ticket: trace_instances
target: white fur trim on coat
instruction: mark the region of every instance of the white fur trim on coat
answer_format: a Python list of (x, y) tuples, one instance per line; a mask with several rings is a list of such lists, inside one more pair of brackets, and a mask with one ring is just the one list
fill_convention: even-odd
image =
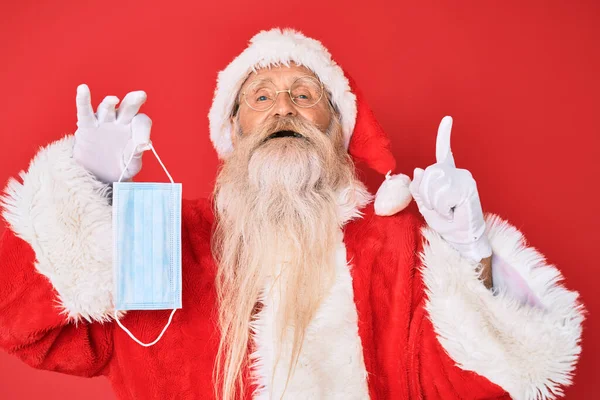
[(454, 361), (463, 369), (473, 371), (502, 387), (516, 400), (553, 399), (563, 394), (561, 386), (569, 385), (580, 353), (581, 326), (584, 319), (584, 310), (578, 299), (578, 293), (568, 290), (560, 284), (562, 276), (554, 266), (547, 264), (543, 256), (533, 248), (527, 246), (523, 235), (515, 228), (494, 215), (489, 215), (486, 219), (488, 236), (494, 253), (499, 255), (522, 276), (541, 303), (542, 307), (532, 307), (512, 297), (506, 288), (500, 288), (496, 295), (484, 287), (476, 271), (477, 264), (463, 258), (429, 227), (422, 228), (426, 241), (422, 256), (424, 281), (427, 288), (427, 309), (440, 343)]
[(335, 256), (335, 282), (307, 328), (298, 361), (286, 387), (288, 369), (291, 363), (292, 334), (287, 334), (285, 342), (280, 344), (281, 354), (277, 357), (277, 333), (275, 325), (275, 317), (278, 311), (283, 288), (269, 279), (261, 297), (262, 309), (252, 323), (253, 339), (256, 346), (255, 352), (251, 355), (253, 376), (258, 389), (253, 397), (258, 400), (267, 399), (318, 399), (361, 400), (369, 398), (367, 375), (360, 336), (358, 332), (358, 316), (355, 303), (351, 276), (342, 232), (340, 231)]
[(223, 70), (219, 73), (213, 101), (209, 114), (210, 130), (210, 138), (220, 158), (225, 158), (233, 149), (231, 138), (231, 129), (230, 118), (236, 98), (243, 83), (251, 72), (261, 68), (283, 64), (289, 66), (290, 62), (305, 66), (316, 74), (330, 93), (332, 102), (339, 110), (341, 117), (341, 122), (346, 148), (348, 147), (355, 123), (357, 112), (356, 97), (350, 90), (349, 83), (340, 66), (333, 61), (329, 52), (319, 41), (305, 36), (300, 32), (290, 29), (282, 29), (276, 28), (268, 31), (261, 31), (252, 38), (248, 47)]
[(113, 286), (111, 232), (111, 208), (108, 197), (110, 187), (96, 179), (73, 159), (74, 136), (68, 136), (40, 150), (31, 162), (28, 171), (20, 173), (22, 184), (13, 178), (9, 181), (2, 199), (3, 216), (15, 233), (30, 244), (35, 252), (37, 271), (48, 278), (59, 295), (57, 301), (68, 320), (76, 322), (82, 319), (89, 321), (108, 321), (113, 312), (112, 290)]

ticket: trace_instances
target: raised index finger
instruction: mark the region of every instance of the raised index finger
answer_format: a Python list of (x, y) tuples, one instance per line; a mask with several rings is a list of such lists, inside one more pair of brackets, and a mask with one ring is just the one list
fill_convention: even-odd
[(86, 84), (82, 84), (77, 87), (76, 103), (77, 109), (77, 127), (92, 127), (96, 126), (96, 119), (91, 103), (91, 96), (89, 88)]
[(455, 166), (454, 160), (450, 144), (452, 124), (453, 121), (451, 116), (445, 116), (442, 120), (439, 126), (437, 135), (436, 146), (436, 162), (449, 164)]

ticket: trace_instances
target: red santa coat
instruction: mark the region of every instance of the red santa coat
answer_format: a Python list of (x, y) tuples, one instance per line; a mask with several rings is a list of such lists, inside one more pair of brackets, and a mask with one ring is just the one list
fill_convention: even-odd
[[(303, 354), (286, 393), (286, 398), (456, 399), (553, 398), (570, 380), (578, 357), (583, 311), (576, 294), (560, 285), (561, 274), (525, 242), (520, 232), (494, 215), (487, 218), (487, 231), (495, 256), (521, 277), (540, 303), (537, 307), (522, 303), (511, 294), (511, 287), (498, 287), (498, 294), (487, 290), (479, 280), (473, 263), (462, 258), (416, 216), (406, 211), (391, 217), (375, 216), (371, 206), (365, 206), (360, 217), (347, 221), (340, 238), (338, 276), (331, 295), (309, 328)], [(209, 247), (214, 218), (207, 200), (184, 201), (182, 231), (183, 277), (183, 304), (160, 343), (148, 348), (137, 345), (110, 319), (113, 312), (110, 219), (106, 188), (71, 159), (72, 137), (68, 137), (40, 151), (22, 178), (23, 182), (11, 181), (3, 200), (9, 228), (2, 238), (0, 254), (0, 346), (34, 367), (82, 376), (107, 376), (120, 399), (213, 399), (212, 375), (219, 335), (216, 323), (215, 266)], [(247, 397), (265, 398), (269, 398), (270, 375), (279, 376), (272, 369), (268, 336), (263, 333), (269, 322), (265, 316), (254, 337), (254, 365)], [(121, 320), (141, 341), (150, 342), (159, 334), (171, 311), (129, 311)]]

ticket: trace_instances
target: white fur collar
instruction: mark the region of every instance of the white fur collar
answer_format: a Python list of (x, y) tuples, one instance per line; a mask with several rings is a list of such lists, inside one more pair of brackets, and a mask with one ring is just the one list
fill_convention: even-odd
[[(367, 373), (364, 362), (361, 342), (358, 332), (358, 318), (354, 297), (350, 267), (347, 263), (343, 235), (340, 230), (338, 244), (335, 255), (336, 280), (329, 295), (320, 307), (315, 317), (308, 327), (298, 363), (285, 391), (285, 399), (368, 399)], [(252, 355), (254, 378), (259, 388), (255, 394), (255, 399), (279, 399), (283, 395), (287, 377), (287, 368), (290, 364), (291, 343), (282, 343), (282, 354), (276, 367), (274, 328), (275, 318), (278, 307), (279, 292), (265, 290), (271, 295), (265, 295), (261, 300), (263, 307), (252, 327), (254, 343), (257, 349)], [(268, 281), (265, 287), (270, 288), (273, 281)]]
[(363, 214), (361, 210), (374, 199), (373, 197), (362, 184), (354, 186), (350, 186), (341, 190), (338, 195), (338, 212), (340, 224), (343, 225), (352, 220), (362, 217)]

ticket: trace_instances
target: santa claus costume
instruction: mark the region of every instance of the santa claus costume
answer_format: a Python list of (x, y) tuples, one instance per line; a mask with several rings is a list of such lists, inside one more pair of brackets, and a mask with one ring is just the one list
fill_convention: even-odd
[[(272, 309), (277, 297), (265, 297), (253, 331), (253, 362), (248, 368), (246, 397), (299, 399), (551, 399), (562, 394), (562, 387), (570, 383), (580, 351), (581, 325), (584, 317), (578, 294), (563, 287), (561, 273), (528, 244), (520, 232), (496, 215), (486, 215), (486, 234), (493, 251), (494, 291), (481, 283), (476, 262), (462, 256), (418, 216), (405, 209), (389, 216), (376, 216), (370, 194), (359, 192), (339, 200), (342, 223), (335, 256), (335, 282), (308, 327), (293, 375), (287, 380), (287, 370), (275, 362)], [(213, 207), (208, 200), (183, 201), (182, 212), (183, 307), (174, 316), (166, 335), (153, 347), (141, 347), (114, 323), (110, 188), (73, 159), (74, 136), (67, 136), (40, 150), (19, 180), (10, 180), (3, 198), (4, 216), (9, 228), (2, 238), (0, 254), (0, 346), (33, 367), (86, 377), (106, 376), (120, 399), (214, 399), (213, 370), (220, 336), (216, 320), (215, 264), (210, 245), (214, 222)], [(321, 43), (296, 31), (276, 29), (256, 34), (245, 51), (220, 73), (210, 116), (210, 136), (220, 157), (232, 151), (229, 117), (241, 85), (253, 69), (293, 62), (311, 69), (323, 83), (340, 114), (346, 147), (353, 158), (384, 174), (395, 167), (388, 139), (354, 86)], [(153, 340), (161, 332), (170, 311), (129, 311), (119, 319), (144, 343)], [(407, 200), (400, 187), (396, 200), (402, 209)]]

